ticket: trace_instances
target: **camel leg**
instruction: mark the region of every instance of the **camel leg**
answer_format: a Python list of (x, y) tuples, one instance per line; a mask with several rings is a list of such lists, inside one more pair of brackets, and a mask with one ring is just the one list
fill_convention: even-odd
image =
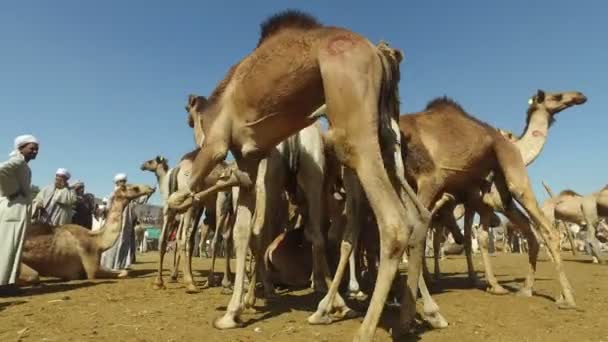
[[(300, 166), (297, 175), (297, 179), (299, 186), (303, 191), (306, 202), (306, 213), (307, 217), (305, 229), (306, 238), (312, 243), (313, 257), (313, 274), (315, 291), (322, 292), (326, 292), (332, 281), (326, 256), (325, 239), (321, 230), (321, 221), (324, 216), (323, 207), (323, 185), (325, 173), (325, 161), (322, 153), (312, 150), (312, 147), (306, 144), (302, 147), (307, 151), (301, 159)], [(317, 146), (322, 149), (322, 145), (320, 142)], [(318, 140), (322, 140), (319, 134)]]
[(358, 179), (351, 169), (345, 169), (344, 176), (344, 186), (346, 190), (346, 226), (344, 230), (340, 250), (340, 257), (334, 277), (329, 287), (327, 294), (319, 303), (316, 312), (307, 318), (310, 324), (328, 324), (332, 322), (332, 318), (328, 315), (334, 310), (337, 310), (343, 317), (354, 313), (344, 302), (338, 293), (339, 287), (342, 281), (347, 263), (353, 251), (353, 246), (358, 237), (362, 221), (361, 212), (361, 207), (364, 194)]
[(192, 227), (194, 211), (197, 210), (193, 207), (190, 207), (183, 216), (180, 229), (181, 233), (178, 236), (178, 241), (177, 245), (179, 250), (180, 256), (183, 261), (184, 282), (186, 286), (186, 293), (199, 293), (199, 288), (195, 285), (190, 265), (189, 241), (193, 231)]
[(232, 290), (231, 271), (230, 264), (232, 248), (232, 236), (227, 236), (224, 240), (225, 248), (225, 252), (224, 259), (225, 257), (224, 274), (221, 282), (222, 290), (222, 294), (231, 294)]
[(158, 265), (157, 276), (154, 281), (152, 285), (154, 289), (165, 289), (162, 273), (163, 273), (163, 264), (165, 253), (166, 253), (169, 222), (173, 222), (176, 214), (172, 211), (170, 212), (166, 205), (163, 209), (163, 223), (159, 240), (159, 260)]
[(22, 262), (19, 268), (18, 285), (21, 286), (27, 285), (38, 284), (40, 283), (39, 275), (37, 271)]
[[(228, 196), (228, 192), (222, 192), (218, 194), (216, 202), (216, 226), (218, 227), (216, 230), (216, 235), (221, 233), (225, 246), (225, 265), (224, 274), (221, 283), (222, 289), (222, 293), (227, 294), (231, 294), (232, 290), (230, 263), (232, 248), (232, 229), (234, 225), (234, 214), (230, 208), (232, 208), (232, 203), (227, 202), (232, 200), (231, 196)], [(232, 191), (232, 188), (227, 191)]]
[[(233, 293), (224, 315), (213, 322), (213, 326), (219, 329), (226, 329), (235, 328), (241, 325), (240, 316), (244, 307), (244, 281), (246, 257), (248, 247), (251, 235), (251, 229), (252, 217), (255, 206), (255, 200), (254, 191), (247, 189), (242, 189), (239, 193), (233, 237), (236, 250), (236, 274)], [(257, 162), (252, 162), (247, 165), (241, 160), (236, 160), (240, 167), (244, 165), (252, 180), (257, 178), (252, 176), (257, 172)]]
[(587, 227), (586, 240), (586, 244), (588, 244), (590, 248), (594, 263), (598, 263), (602, 264), (606, 262), (601, 257), (599, 242), (596, 236), (596, 228), (599, 223), (599, 219), (597, 211), (597, 204), (594, 196), (586, 196), (583, 200), (581, 207), (582, 212), (584, 216)]
[(465, 205), (464, 222), (464, 247), (466, 258), (468, 272), (468, 276), (469, 280), (473, 286), (477, 287), (481, 286), (478, 278), (476, 274), (472, 258), (472, 230), (473, 220), (475, 212), (471, 209), (469, 205)]
[(203, 223), (203, 227), (202, 228), (200, 237), (199, 244), (197, 247), (199, 250), (199, 257), (202, 258), (204, 253), (204, 249), (206, 238), (210, 228), (208, 224)]
[[(571, 285), (564, 270), (561, 255), (558, 249), (559, 239), (559, 235), (555, 229), (553, 229), (549, 221), (540, 209), (530, 185), (528, 176), (521, 160), (521, 156), (518, 150), (514, 150), (513, 146), (509, 145), (505, 149), (506, 141), (505, 144), (500, 144), (495, 147), (499, 163), (504, 175), (504, 184), (507, 186), (510, 193), (525, 209), (533, 221), (539, 228), (541, 235), (546, 242), (548, 250), (553, 259), (561, 287), (562, 294), (558, 300), (558, 304), (563, 308), (572, 308), (576, 307)], [(519, 161), (513, 164), (513, 160)], [(509, 202), (503, 200), (504, 204)], [(497, 179), (501, 179), (500, 175)]]
[(571, 247), (571, 251), (574, 257), (578, 255), (575, 244), (572, 231), (569, 229), (566, 223), (560, 220), (560, 221), (556, 223), (558, 224), (565, 233)]
[(493, 269), (489, 255), (489, 235), (487, 230), (489, 226), (492, 213), (489, 208), (485, 208), (485, 210), (480, 211), (480, 225), (476, 232), (479, 244), (480, 251), (483, 261), (485, 269), (485, 275), (487, 283), (486, 291), (490, 293), (500, 295), (509, 293), (506, 289), (499, 284), (494, 274)]
[(80, 253), (81, 258), (83, 267), (85, 271), (88, 280), (97, 279), (116, 279), (125, 278), (129, 275), (129, 270), (125, 270), (115, 271), (107, 269), (100, 264), (101, 258), (101, 252), (94, 256), (86, 255)]
[[(178, 228), (178, 231), (175, 236), (176, 236), (175, 243), (175, 247), (173, 251), (173, 260), (171, 273), (169, 282), (173, 283), (177, 282), (179, 270), (179, 266), (181, 257), (179, 251), (179, 247), (180, 245), (178, 240), (181, 233), (181, 228)], [(180, 220), (180, 224), (181, 226), (181, 222)]]
[(438, 281), (440, 277), (440, 267), (439, 263), (441, 243), (441, 238), (443, 234), (443, 230), (444, 230), (443, 226), (435, 225), (433, 232), (433, 243), (434, 265), (434, 278), (433, 276), (434, 281)]
[(357, 251), (357, 241), (353, 241), (353, 250), (350, 254), (349, 259), (349, 274), (348, 293), (348, 297), (361, 301), (367, 300), (367, 295), (360, 290), (360, 286), (357, 277), (357, 272), (356, 257), (355, 255)]
[(220, 225), (218, 221), (216, 219), (215, 231), (211, 244), (211, 252), (212, 258), (211, 265), (208, 277), (208, 280), (209, 286), (216, 286), (215, 277), (215, 264), (219, 248), (218, 247), (218, 238), (220, 234)]
[(529, 219), (515, 206), (512, 204), (506, 208), (505, 215), (523, 234), (526, 240), (528, 245), (529, 268), (525, 279), (524, 286), (518, 291), (518, 295), (526, 297), (532, 296), (534, 282), (535, 280), (536, 267), (539, 249), (539, 244), (535, 235), (532, 230)]

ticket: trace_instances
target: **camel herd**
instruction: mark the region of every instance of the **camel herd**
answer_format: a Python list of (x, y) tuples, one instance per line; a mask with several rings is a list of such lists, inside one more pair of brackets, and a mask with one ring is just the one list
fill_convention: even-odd
[[(311, 283), (315, 291), (326, 294), (308, 320), (309, 324), (325, 324), (355, 314), (339, 292), (348, 266), (347, 296), (365, 300), (365, 290), (371, 291), (369, 306), (354, 340), (372, 341), (384, 305), (397, 297), (401, 302), (398, 332), (409, 331), (414, 321), (418, 292), (423, 300), (422, 318), (437, 329), (449, 325), (428, 290), (424, 254), (427, 233), (433, 231), (436, 245), (445, 230), (464, 244), (469, 276), (476, 283), (471, 247), (474, 215), (479, 214), (478, 238), (489, 293), (508, 293), (496, 280), (488, 253), (488, 227), (494, 225), (500, 212), (528, 241), (529, 267), (519, 294), (532, 297), (538, 253), (542, 244), (555, 265), (560, 291), (556, 301), (563, 308), (576, 308), (574, 295), (560, 255), (557, 221), (586, 225), (589, 236), (594, 237), (599, 218), (608, 216), (608, 187), (587, 196), (564, 190), (540, 206), (533, 192), (526, 169), (541, 153), (556, 114), (587, 101), (582, 92), (546, 92), (539, 89), (530, 99), (525, 118), (525, 129), (520, 136), (492, 127), (469, 114), (458, 103), (446, 97), (432, 99), (420, 113), (400, 114), (398, 91), (402, 53), (384, 42), (376, 45), (348, 29), (322, 25), (312, 16), (296, 11), (284, 11), (269, 18), (261, 25), (261, 35), (255, 49), (231, 68), (209, 97), (191, 95), (186, 103), (187, 119), (197, 147), (172, 168), (161, 155), (143, 163), (140, 169), (155, 173), (162, 199), (164, 220), (160, 241), (160, 256), (154, 288), (164, 289), (163, 266), (168, 232), (177, 229), (177, 251), (173, 263), (172, 279), (176, 280), (180, 261), (183, 266), (183, 281), (188, 292), (198, 292), (191, 267), (195, 231), (204, 212), (207, 219), (202, 236), (210, 229), (234, 246), (236, 258), (234, 283), (228, 261), (221, 286), (233, 293), (223, 316), (212, 323), (218, 330), (242, 326), (241, 313), (256, 302), (256, 283), (261, 282), (266, 301), (276, 298), (274, 283)], [(116, 220), (111, 213), (108, 225), (94, 239), (72, 232), (74, 251), (65, 259), (80, 260), (83, 268), (68, 267), (69, 279), (83, 272), (89, 277), (123, 277), (98, 268), (99, 253), (113, 236)], [(44, 238), (33, 236), (26, 245), (24, 260), (40, 260), (40, 253), (29, 247), (49, 245), (47, 233)], [(407, 282), (400, 287), (395, 275), (403, 259), (407, 261)], [(153, 191), (143, 186), (128, 186), (122, 199), (133, 198), (133, 187), (143, 196)], [(324, 116), (330, 125), (326, 132), (316, 120)], [(456, 222), (464, 216), (464, 235)], [(235, 162), (224, 162), (229, 150)], [(594, 256), (600, 259), (599, 248), (594, 244)], [(359, 285), (360, 279), (367, 279), (368, 288)], [(215, 285), (212, 270), (208, 285)], [(121, 200), (111, 210), (119, 210)], [(62, 229), (76, 231), (75, 226)]]

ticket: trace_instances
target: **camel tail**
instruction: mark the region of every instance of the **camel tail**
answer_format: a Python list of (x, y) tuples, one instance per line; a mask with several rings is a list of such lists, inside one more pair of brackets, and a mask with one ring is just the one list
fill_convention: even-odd
[(400, 78), (400, 71), (399, 66), (403, 56), (400, 50), (391, 48), (386, 42), (382, 41), (377, 45), (378, 55), (382, 63), (383, 72), (378, 107), (379, 105), (379, 134), (383, 151), (392, 149), (383, 147), (392, 146), (399, 141), (391, 127), (391, 120), (398, 121), (400, 113), (399, 111), (400, 103), (398, 89), (398, 85)]

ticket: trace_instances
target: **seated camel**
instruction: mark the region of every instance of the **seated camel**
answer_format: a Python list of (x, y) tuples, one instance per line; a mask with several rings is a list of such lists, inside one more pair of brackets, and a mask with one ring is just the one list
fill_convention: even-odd
[(128, 276), (128, 271), (113, 271), (106, 269), (100, 265), (101, 254), (112, 247), (118, 238), (122, 226), (123, 210), (130, 201), (142, 196), (149, 196), (156, 190), (146, 185), (124, 185), (114, 190), (113, 199), (105, 224), (100, 230), (92, 231), (76, 224), (67, 224), (55, 227), (41, 223), (35, 223), (28, 228), (23, 248), (22, 261), (24, 265), (22, 278), (34, 282), (38, 280), (38, 275), (52, 277), (57, 277), (65, 280), (111, 278), (120, 278)]

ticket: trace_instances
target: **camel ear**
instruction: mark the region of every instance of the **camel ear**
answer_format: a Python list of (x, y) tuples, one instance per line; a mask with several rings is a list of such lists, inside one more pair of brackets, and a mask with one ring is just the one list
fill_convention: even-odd
[(540, 103), (544, 102), (545, 98), (545, 92), (539, 89), (537, 92), (536, 98), (536, 102), (539, 103)]

